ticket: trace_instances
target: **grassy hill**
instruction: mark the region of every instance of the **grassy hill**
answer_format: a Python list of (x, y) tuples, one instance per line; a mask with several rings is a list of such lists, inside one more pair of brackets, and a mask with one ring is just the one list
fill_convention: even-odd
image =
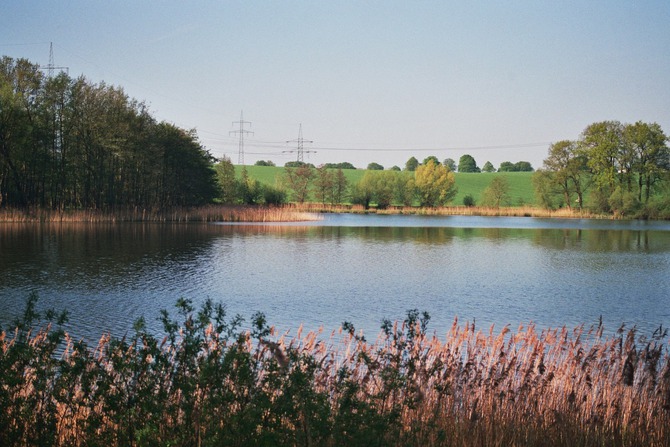
[[(502, 173), (455, 173), (456, 183), (458, 193), (452, 204), (461, 205), (465, 196), (469, 194), (479, 203), (482, 193), (495, 176), (504, 176), (509, 182), (512, 205), (533, 205), (535, 201), (534, 192), (532, 184), (532, 172), (504, 172)], [(262, 183), (274, 186), (278, 184), (277, 180), (283, 175), (285, 167), (253, 166), (245, 166), (250, 177)], [(350, 185), (358, 182), (368, 171), (361, 169), (343, 171)], [(242, 166), (235, 166), (237, 175), (241, 173)]]

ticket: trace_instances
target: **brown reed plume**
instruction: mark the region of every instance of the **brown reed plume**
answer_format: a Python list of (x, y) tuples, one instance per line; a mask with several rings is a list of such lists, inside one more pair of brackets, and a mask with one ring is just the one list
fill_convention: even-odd
[(161, 341), (147, 334), (139, 323), (135, 338), (117, 340), (105, 335), (93, 351), (63, 335), (64, 349), (57, 359), (53, 352), (57, 337), (48, 329), (0, 334), (0, 364), (4, 373), (0, 381), (0, 444), (24, 445), (48, 440), (51, 445), (355, 445), (560, 446), (667, 446), (670, 440), (670, 364), (664, 330), (644, 339), (633, 329), (605, 336), (602, 326), (539, 330), (535, 325), (483, 332), (456, 320), (444, 338), (427, 332), (428, 316), (411, 310), (404, 322), (385, 322), (379, 337), (370, 343), (348, 323), (327, 337), (322, 331), (276, 334), (260, 314), (253, 317), (252, 329), (239, 330), (240, 320), (225, 321), (223, 310), (207, 302), (197, 314), (186, 299), (180, 306), (184, 320), (180, 326), (162, 313), (167, 336)]

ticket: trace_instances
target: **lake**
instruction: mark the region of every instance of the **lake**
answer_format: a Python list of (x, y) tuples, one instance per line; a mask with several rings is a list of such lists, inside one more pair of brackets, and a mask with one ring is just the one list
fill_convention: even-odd
[(40, 296), (39, 307), (70, 311), (67, 329), (77, 337), (93, 340), (106, 331), (118, 336), (132, 332), (132, 323), (143, 315), (152, 331), (160, 334), (159, 309), (171, 309), (181, 296), (199, 303), (208, 298), (225, 304), (230, 315), (239, 314), (248, 319), (256, 310), (265, 313), (269, 322), (282, 330), (315, 329), (322, 325), (328, 333), (348, 321), (374, 339), (384, 318), (402, 319), (411, 308), (431, 314), (429, 329), (444, 335), (457, 316), (460, 322), (473, 321), (482, 329), (535, 322), (541, 328), (597, 324), (600, 317), (611, 332), (624, 323), (649, 334), (660, 325), (670, 326), (670, 222), (448, 216), (439, 217), (332, 214), (317, 222), (278, 224), (0, 224), (0, 324), (4, 328), (22, 312), (27, 295), (34, 290)]

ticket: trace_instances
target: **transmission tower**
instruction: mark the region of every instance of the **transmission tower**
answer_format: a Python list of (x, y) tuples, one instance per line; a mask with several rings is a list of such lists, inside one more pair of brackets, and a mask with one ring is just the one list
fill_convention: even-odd
[(50, 42), (50, 46), (49, 63), (45, 66), (40, 66), (40, 69), (45, 69), (49, 78), (53, 77), (54, 70), (65, 70), (66, 73), (69, 74), (69, 67), (61, 66), (55, 66), (54, 60), (53, 49), (53, 44), (54, 43)]
[(292, 153), (297, 152), (297, 162), (304, 162), (304, 158), (303, 153), (316, 153), (316, 151), (309, 150), (305, 151), (303, 147), (305, 142), (310, 143), (314, 142), (310, 140), (304, 140), (302, 133), (302, 123), (299, 126), (299, 135), (297, 139), (286, 141), (286, 143), (297, 143), (297, 148), (294, 150), (282, 151), (285, 153)]
[(239, 134), (239, 144), (238, 161), (238, 165), (244, 165), (244, 134), (253, 134), (253, 132), (244, 129), (245, 124), (251, 125), (251, 122), (245, 121), (243, 119), (243, 111), (241, 111), (241, 116), (239, 121), (232, 123), (235, 124), (239, 124), (239, 130), (230, 131), (229, 134)]

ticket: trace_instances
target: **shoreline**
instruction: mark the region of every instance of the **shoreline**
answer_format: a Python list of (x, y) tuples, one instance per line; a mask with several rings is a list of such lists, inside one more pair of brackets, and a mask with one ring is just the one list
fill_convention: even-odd
[(457, 216), (518, 217), (580, 219), (640, 220), (624, 216), (597, 214), (582, 210), (567, 209), (549, 210), (541, 208), (526, 206), (493, 208), (483, 207), (448, 206), (444, 207), (416, 207), (394, 206), (383, 209), (372, 207), (366, 209), (360, 205), (328, 205), (313, 203), (278, 206), (242, 205), (207, 205), (198, 207), (163, 210), (152, 210), (133, 208), (112, 211), (92, 210), (67, 210), (63, 211), (44, 209), (31, 209), (27, 210), (9, 209), (0, 210), (0, 223), (57, 223), (78, 222), (101, 223), (140, 222), (168, 222), (177, 223), (200, 222), (294, 222), (320, 220), (319, 215), (335, 213), (350, 214), (407, 215), (428, 216)]

